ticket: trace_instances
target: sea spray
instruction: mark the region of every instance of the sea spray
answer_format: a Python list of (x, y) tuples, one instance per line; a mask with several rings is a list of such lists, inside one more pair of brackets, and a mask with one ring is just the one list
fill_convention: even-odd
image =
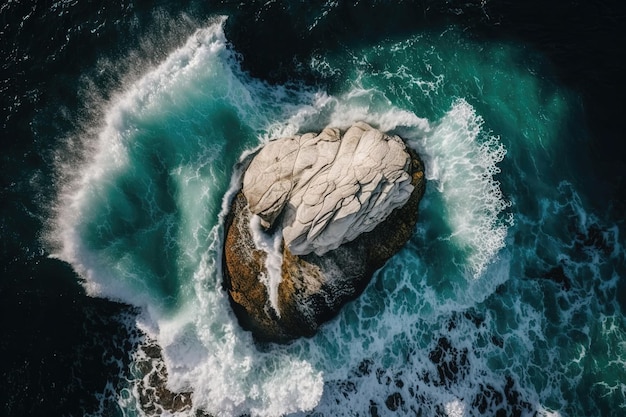
[(501, 171), (497, 164), (503, 160), (506, 154), (506, 149), (497, 137), (483, 130), (483, 120), (465, 100), (459, 99), (430, 134), (421, 138), (419, 143), (424, 150), (427, 178), (435, 183), (438, 190), (442, 193), (446, 211), (444, 216), (447, 220), (451, 229), (450, 237), (466, 254), (468, 274), (477, 279), (487, 266), (504, 246), (508, 228), (512, 223), (512, 215), (501, 218), (501, 213), (511, 205), (505, 200), (500, 188), (500, 183), (494, 177)]

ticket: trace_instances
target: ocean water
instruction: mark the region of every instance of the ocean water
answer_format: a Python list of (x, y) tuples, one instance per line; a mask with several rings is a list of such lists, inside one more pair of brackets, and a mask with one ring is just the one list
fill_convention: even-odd
[[(53, 352), (76, 361), (65, 389), (58, 388), (68, 368), (30, 374), (28, 363), (40, 360), (36, 349), (4, 373), (13, 388), (5, 390), (2, 407), (7, 415), (38, 414), (44, 408), (64, 415), (363, 416), (411, 415), (428, 416), (527, 415), (552, 416), (620, 415), (626, 411), (626, 272), (622, 200), (593, 174), (592, 130), (581, 93), (560, 81), (546, 54), (516, 39), (472, 36), (472, 25), (447, 21), (361, 40), (333, 31), (327, 41), (277, 64), (278, 73), (265, 72), (263, 63), (246, 67), (249, 48), (240, 25), (262, 22), (277, 3), (251, 6), (253, 12), (226, 5), (207, 10), (196, 4), (151, 9), (129, 4), (114, 9), (82, 7), (77, 3), (56, 3), (44, 15), (73, 16), (75, 32), (110, 33), (109, 20), (137, 37), (89, 60), (74, 73), (78, 91), (61, 110), (36, 98), (31, 102), (43, 112), (35, 120), (33, 148), (47, 168), (23, 167), (27, 180), (8, 182), (6, 196), (37, 189), (32, 217), (41, 223), (36, 242), (23, 244), (24, 258), (44, 271), (63, 281), (67, 297), (54, 303), (73, 305), (68, 332), (86, 332), (85, 340), (69, 335), (73, 345)], [(241, 159), (272, 138), (334, 126), (344, 128), (363, 120), (382, 130), (401, 135), (424, 159), (428, 182), (415, 231), (408, 244), (379, 271), (361, 297), (347, 306), (314, 337), (284, 345), (258, 344), (238, 324), (221, 284), (223, 224), (229, 201), (239, 187)], [(319, 8), (295, 4), (281, 9), (303, 25), (300, 31), (320, 37), (348, 5), (329, 1)], [(452, 15), (477, 13), (484, 19), (489, 7), (444, 8)], [(24, 404), (28, 389), (41, 391), (41, 409)], [(290, 40), (266, 46), (291, 53)], [(178, 401), (168, 401), (162, 392), (179, 393)], [(19, 110), (10, 110), (4, 126), (17, 116)], [(398, 2), (400, 12), (417, 8)], [(60, 389), (60, 405), (49, 402)], [(11, 193), (23, 181), (31, 186)], [(35, 88), (30, 96), (50, 94)], [(5, 220), (2, 234), (13, 231)], [(46, 123), (55, 137), (47, 138)], [(18, 319), (8, 329), (21, 328)]]

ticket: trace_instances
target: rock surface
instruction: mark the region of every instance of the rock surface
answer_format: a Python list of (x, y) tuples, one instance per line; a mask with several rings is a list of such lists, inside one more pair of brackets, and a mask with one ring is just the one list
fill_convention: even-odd
[[(253, 332), (256, 339), (261, 341), (284, 342), (300, 336), (312, 336), (321, 324), (335, 316), (345, 303), (357, 297), (365, 288), (376, 271), (408, 241), (417, 220), (417, 209), (425, 188), (424, 168), (419, 156), (398, 137), (390, 137), (364, 123), (357, 123), (342, 135), (338, 129), (328, 128), (318, 135), (308, 134), (272, 141), (254, 156), (244, 175), (242, 190), (235, 196), (226, 219), (223, 263), (224, 287), (228, 292), (233, 309), (243, 327)], [(257, 232), (251, 226), (258, 215), (267, 234), (282, 233), (277, 250), (259, 246)], [(273, 290), (270, 284), (272, 270), (279, 271)], [(276, 258), (278, 252), (280, 263), (277, 268), (268, 263)]]
[(271, 229), (277, 220), (283, 233), (285, 244), (294, 255), (304, 255), (315, 252), (318, 256), (335, 249), (342, 244), (353, 240), (362, 233), (371, 231), (395, 209), (405, 203), (413, 190), (409, 173), (410, 157), (402, 140), (396, 136), (388, 136), (366, 124), (361, 122), (348, 129), (342, 137), (338, 128), (326, 128), (318, 135), (313, 133), (276, 140), (269, 143), (255, 156), (245, 174), (243, 182), (243, 193), (249, 204), (250, 211), (262, 218), (264, 227)]

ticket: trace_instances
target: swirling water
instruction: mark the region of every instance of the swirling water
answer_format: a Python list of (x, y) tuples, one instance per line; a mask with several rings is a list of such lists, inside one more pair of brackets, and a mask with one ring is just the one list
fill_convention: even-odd
[[(58, 161), (58, 195), (47, 238), (55, 256), (69, 263), (82, 276), (88, 294), (137, 306), (139, 313), (127, 319), (160, 347), (169, 391), (192, 392), (192, 406), (163, 413), (194, 416), (198, 410), (218, 416), (337, 415), (494, 415), (607, 415), (626, 408), (626, 323), (620, 303), (625, 254), (619, 227), (591, 208), (584, 190), (584, 174), (567, 150), (582, 148), (585, 127), (580, 122), (581, 109), (575, 95), (541, 76), (530, 51), (511, 43), (479, 43), (450, 27), (333, 52), (322, 50), (303, 65), (327, 83), (321, 88), (298, 83), (268, 84), (241, 70), (241, 57), (227, 41), (223, 17), (215, 17), (127, 82), (112, 96), (95, 104), (100, 107), (65, 147), (78, 147), (80, 155)], [(363, 295), (348, 305), (314, 337), (283, 345), (258, 345), (237, 324), (220, 281), (223, 216), (238, 179), (238, 161), (270, 138), (332, 126), (344, 128), (360, 119), (405, 138), (424, 158), (428, 183), (416, 230), (408, 244), (377, 273)], [(141, 403), (146, 371), (131, 365), (126, 386), (105, 392), (101, 415), (114, 411), (130, 416), (155, 413)], [(130, 353), (136, 366), (144, 359), (140, 349)]]

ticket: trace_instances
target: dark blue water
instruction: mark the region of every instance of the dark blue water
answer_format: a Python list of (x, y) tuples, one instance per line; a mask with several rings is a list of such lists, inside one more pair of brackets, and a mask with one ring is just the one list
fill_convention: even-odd
[[(155, 415), (161, 413), (227, 415), (621, 415), (626, 405), (626, 302), (624, 232), (623, 73), (624, 11), (614, 3), (542, 5), (438, 2), (344, 3), (253, 2), (248, 5), (187, 3), (99, 3), (75, 1), (44, 5), (8, 3), (2, 6), (2, 195), (1, 368), (0, 407), (2, 415)], [(225, 198), (237, 187), (232, 181), (238, 159), (261, 143), (278, 136), (332, 126), (345, 127), (360, 119), (405, 138), (424, 158), (429, 182), (411, 242), (375, 276), (362, 297), (349, 305), (315, 337), (283, 346), (259, 346), (238, 326), (221, 287), (219, 266)]]

